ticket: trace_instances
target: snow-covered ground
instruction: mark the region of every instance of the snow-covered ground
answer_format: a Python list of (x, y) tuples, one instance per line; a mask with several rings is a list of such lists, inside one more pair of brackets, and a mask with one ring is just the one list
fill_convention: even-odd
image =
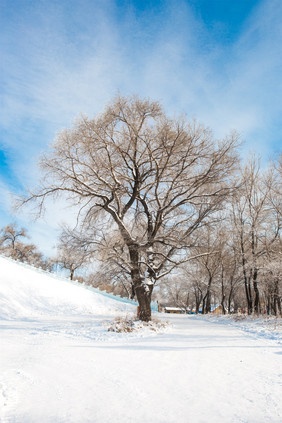
[(271, 341), (271, 340), (275, 341), (274, 344), (282, 345), (282, 319), (278, 317), (265, 315), (260, 317), (255, 316), (251, 316), (239, 314), (240, 315), (226, 315), (218, 316), (210, 315), (203, 317), (202, 315), (197, 317), (207, 319), (212, 322), (229, 325), (257, 338), (263, 338)]
[(210, 318), (198, 316), (160, 316), (172, 323), (164, 332), (158, 333), (147, 330), (124, 334), (108, 332), (107, 326), (114, 316), (132, 313), (132, 306), (115, 301), (91, 292), (82, 287), (49, 277), (0, 258), (0, 316), (1, 338), (0, 363), (0, 423), (130, 423), (207, 423), (233, 422), (248, 423), (282, 423), (282, 369), (281, 326), (273, 321), (263, 333), (264, 322), (233, 321), (229, 318)]

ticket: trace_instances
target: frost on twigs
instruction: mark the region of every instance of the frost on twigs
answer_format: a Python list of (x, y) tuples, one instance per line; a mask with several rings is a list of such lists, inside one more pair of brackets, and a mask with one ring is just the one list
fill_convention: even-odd
[(120, 333), (126, 333), (130, 332), (147, 330), (157, 332), (161, 332), (170, 324), (166, 321), (162, 321), (158, 319), (153, 319), (148, 322), (144, 322), (137, 319), (137, 317), (122, 317), (118, 316), (120, 317), (116, 317), (114, 321), (110, 323), (110, 326), (108, 327), (108, 331)]

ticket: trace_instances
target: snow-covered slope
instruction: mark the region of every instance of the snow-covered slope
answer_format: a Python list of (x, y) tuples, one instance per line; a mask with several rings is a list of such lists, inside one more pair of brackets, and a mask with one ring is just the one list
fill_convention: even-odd
[(136, 308), (131, 305), (120, 302), (87, 289), (82, 285), (77, 284), (44, 273), (40, 273), (35, 269), (23, 266), (6, 258), (0, 257), (0, 319), (8, 320), (21, 319), (31, 319), (40, 316), (46, 315), (50, 316), (63, 315), (82, 315), (96, 314), (94, 315), (114, 314), (120, 311), (132, 311)]
[(115, 333), (107, 330), (116, 313), (120, 315), (123, 309), (133, 307), (87, 290), (82, 286), (58, 279), (12, 262), (0, 257), (0, 423), (119, 423), (188, 423), (282, 423), (281, 389), (282, 385), (281, 358), (281, 345), (276, 340), (244, 332), (229, 325), (229, 320), (219, 324), (210, 319), (199, 316), (173, 315), (159, 316), (173, 323), (161, 334), (154, 332)]

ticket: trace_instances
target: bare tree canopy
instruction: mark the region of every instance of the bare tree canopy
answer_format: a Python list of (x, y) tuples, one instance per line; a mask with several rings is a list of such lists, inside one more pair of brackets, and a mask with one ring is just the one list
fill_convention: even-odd
[(237, 136), (233, 134), (220, 141), (215, 141), (210, 130), (192, 121), (169, 119), (164, 113), (159, 103), (134, 97), (124, 98), (118, 96), (102, 114), (92, 119), (85, 117), (78, 119), (71, 129), (65, 129), (57, 137), (49, 152), (41, 158), (41, 167), (44, 175), (41, 185), (22, 202), (36, 200), (40, 211), (46, 197), (64, 194), (75, 204), (81, 206), (78, 217), (84, 226), (95, 227), (96, 222), (108, 216), (124, 245), (132, 282), (140, 307), (140, 318), (148, 321), (151, 317), (150, 304), (154, 281), (169, 271), (183, 261), (183, 251), (189, 247), (192, 234), (205, 223), (210, 216), (219, 210), (231, 189), (230, 176), (236, 166), (237, 160), (236, 152)]
[(18, 238), (28, 238), (25, 228), (21, 228), (19, 229), (15, 223), (12, 223), (3, 228), (0, 229), (0, 250), (4, 248), (8, 248), (15, 249), (15, 246), (18, 241)]
[(48, 260), (44, 259), (42, 254), (37, 248), (34, 244), (30, 244), (20, 241), (23, 237), (24, 241), (29, 238), (29, 237), (25, 228), (18, 228), (17, 223), (12, 223), (3, 228), (0, 229), (0, 253), (10, 257), (15, 260), (28, 263), (36, 267), (41, 267), (45, 269), (50, 269), (51, 265)]
[(62, 229), (60, 234), (59, 241), (57, 248), (57, 255), (54, 262), (62, 268), (68, 270), (70, 273), (70, 279), (73, 280), (75, 272), (79, 269), (83, 268), (89, 261), (89, 253), (85, 245), (80, 242), (76, 242), (71, 230), (67, 226)]

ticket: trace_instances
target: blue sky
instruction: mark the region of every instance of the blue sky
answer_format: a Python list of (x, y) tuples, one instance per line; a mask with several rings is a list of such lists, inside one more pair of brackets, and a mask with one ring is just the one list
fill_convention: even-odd
[(58, 130), (70, 126), (75, 117), (85, 113), (91, 116), (103, 110), (104, 105), (119, 92), (123, 95), (135, 93), (159, 100), (169, 115), (185, 114), (189, 117), (195, 117), (213, 129), (216, 136), (223, 136), (235, 128), (245, 142), (242, 152), (243, 157), (250, 151), (258, 152), (264, 162), (281, 151), (282, 107), (282, 2), (278, 0), (215, 0), (143, 1), (131, 0), (0, 0), (0, 183), (0, 227), (16, 219), (19, 223), (28, 227), (34, 240), (45, 251), (49, 253), (53, 244), (57, 226), (66, 216), (71, 219), (71, 212), (52, 204), (44, 218), (34, 224), (26, 211), (15, 217), (10, 206), (10, 192), (19, 193), (27, 186), (35, 185), (39, 175), (36, 165), (37, 158), (50, 144)]

